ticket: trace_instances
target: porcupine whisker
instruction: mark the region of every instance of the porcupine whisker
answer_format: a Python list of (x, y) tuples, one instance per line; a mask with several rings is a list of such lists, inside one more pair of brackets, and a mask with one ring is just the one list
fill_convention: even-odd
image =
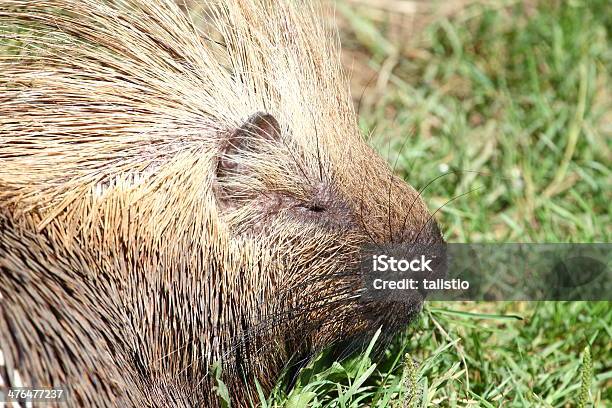
[(423, 192), (431, 185), (436, 181), (446, 176), (457, 173), (457, 171), (450, 171), (438, 176), (437, 176), (431, 180), (423, 187), (417, 192), (417, 194), (412, 201), (408, 211), (406, 215), (402, 224), (402, 234), (405, 229), (407, 219), (413, 207), (417, 200), (421, 197)]
[(364, 231), (369, 238), (372, 244), (375, 245), (382, 253), (382, 249), (381, 247), (372, 235), (367, 227), (364, 219), (363, 212), (364, 193), (365, 183), (361, 185), (361, 196), (359, 202), (360, 207), (359, 218)]
[[(332, 300), (324, 299), (318, 299), (316, 298), (307, 302), (303, 302), (294, 307), (289, 307), (277, 314), (281, 316), (293, 314), (297, 312), (312, 312), (331, 305), (340, 305), (351, 299), (351, 296), (357, 296), (352, 286), (348, 285), (340, 289), (345, 290), (346, 289), (346, 297)], [(334, 296), (337, 297), (345, 294), (345, 292), (338, 290), (334, 291)], [(270, 318), (276, 318), (274, 314), (264, 315), (266, 320)], [(278, 304), (282, 309), (282, 304), (278, 302), (274, 304)], [(312, 308), (308, 308), (309, 305), (316, 305)]]
[[(383, 324), (381, 324), (378, 322), (372, 322), (368, 331), (359, 336), (349, 336), (348, 342), (339, 340), (335, 343), (343, 346), (339, 353), (336, 357), (337, 361), (341, 362), (355, 354), (364, 352), (373, 336), (378, 328), (382, 328)], [(381, 337), (384, 332), (382, 330), (376, 343), (377, 347), (373, 350), (380, 349)], [(348, 315), (347, 320), (352, 319)]]
[(281, 137), (281, 141), (286, 147), (294, 162), (302, 174), (309, 182), (312, 186), (312, 182), (308, 176), (304, 169), (299, 162), (296, 157), (293, 153), (292, 148), (290, 147), (285, 139)]
[[(418, 191), (417, 196), (413, 199), (406, 215), (403, 222), (402, 227), (402, 231), (406, 230), (405, 229), (407, 219), (414, 205), (419, 198), (422, 197), (422, 193), (430, 186), (435, 182), (440, 179), (449, 175), (457, 174), (462, 173), (473, 173), (484, 176), (499, 177), (496, 175), (483, 172), (468, 170), (452, 170), (437, 176), (432, 179), (423, 187)], [(503, 180), (510, 180), (509, 178), (503, 177), (499, 178)]]
[[(381, 353), (390, 348), (393, 343), (395, 339), (395, 336), (393, 336), (387, 333), (383, 332), (380, 339), (380, 347), (379, 349)], [(401, 352), (403, 353), (399, 353), (399, 355), (403, 357), (405, 353)], [(407, 345), (405, 342), (403, 347), (407, 347)], [(400, 326), (399, 330), (403, 329)]]
[(337, 358), (337, 361), (342, 362), (358, 351), (358, 347), (355, 347), (360, 345), (363, 346), (363, 343), (361, 339), (355, 338), (350, 338), (347, 345), (346, 343)]
[[(402, 242), (405, 238), (404, 233), (405, 233), (406, 223), (407, 217), (408, 219), (408, 214), (405, 215), (400, 231), (401, 236), (402, 238)], [(405, 174), (409, 175), (411, 174), (415, 164), (416, 164), (416, 157), (415, 157), (410, 164), (410, 166)], [(417, 193), (417, 197), (415, 197), (415, 200), (422, 196), (421, 195), (420, 193)], [(413, 205), (415, 201), (414, 200), (410, 206), (411, 209)], [(404, 140), (405, 142), (408, 138), (408, 135)]]
[[(320, 148), (319, 139), (319, 132), (317, 126), (317, 121), (313, 119), (314, 127), (314, 134), (316, 141), (317, 162), (318, 164), (320, 182), (324, 182), (323, 175), (323, 171)], [(314, 119), (314, 114), (311, 107), (307, 105), (307, 108), (309, 112), (311, 117)]]
[(414, 241), (414, 243), (418, 243), (418, 239), (421, 233), (424, 229), (434, 218), (434, 217), (437, 213), (439, 211), (448, 204), (462, 197), (463, 197), (483, 188), (484, 188), (484, 186), (480, 186), (480, 187), (475, 188), (454, 197), (448, 200), (442, 205), (437, 208), (430, 216), (427, 220), (421, 227)]
[[(322, 351), (314, 347), (312, 350), (302, 355), (302, 358), (296, 359), (298, 357), (296, 353), (292, 356), (283, 368), (283, 371), (291, 371), (292, 373), (291, 377), (288, 380), (288, 387), (293, 387), (298, 379), (300, 374), (300, 369), (307, 365), (313, 359)], [(298, 346), (299, 347), (307, 343), (304, 338)]]
[[(389, 193), (387, 205), (387, 222), (388, 220), (387, 227), (391, 244), (393, 244), (393, 240), (391, 228), (391, 206), (390, 193), (393, 175), (390, 171), (388, 185), (389, 183)], [(391, 137), (387, 137), (387, 156), (385, 160), (386, 163), (389, 163), (391, 159)]]
[(371, 75), (371, 76), (366, 84), (362, 90), (358, 101), (357, 108), (357, 114), (360, 115), (361, 113), (361, 107), (364, 96), (367, 89), (378, 75), (377, 71)]
[[(402, 144), (400, 149), (397, 154), (392, 168), (389, 181), (388, 202), (388, 208), (387, 212), (388, 216), (388, 222), (390, 238), (392, 245), (394, 242), (391, 219), (391, 200), (393, 179), (400, 156), (401, 156), (409, 138), (410, 137), (406, 136)], [(394, 119), (392, 126), (394, 125), (397, 120), (397, 115)]]

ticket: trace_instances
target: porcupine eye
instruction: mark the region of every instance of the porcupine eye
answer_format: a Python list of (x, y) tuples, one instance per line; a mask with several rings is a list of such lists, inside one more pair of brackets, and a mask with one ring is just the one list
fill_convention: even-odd
[(321, 206), (323, 205), (315, 204), (310, 204), (305, 207), (310, 211), (316, 213), (321, 213), (325, 211), (325, 207)]
[(322, 182), (314, 187), (312, 194), (312, 198), (306, 202), (299, 203), (295, 209), (295, 214), (304, 221), (311, 222), (315, 222), (325, 227), (347, 229), (354, 226), (354, 218), (349, 205), (345, 201), (340, 193), (330, 185)]
[(308, 212), (316, 214), (324, 213), (327, 209), (325, 205), (321, 203), (315, 202), (304, 202), (306, 203), (301, 203), (297, 205), (298, 209), (304, 212)]

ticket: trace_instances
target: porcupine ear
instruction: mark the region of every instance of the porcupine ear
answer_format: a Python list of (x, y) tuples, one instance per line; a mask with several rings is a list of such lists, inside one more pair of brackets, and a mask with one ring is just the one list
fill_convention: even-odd
[(245, 151), (254, 150), (257, 141), (268, 140), (273, 141), (281, 139), (281, 132), (279, 123), (270, 113), (258, 112), (249, 117), (247, 121), (230, 135), (221, 154), (218, 165), (218, 177), (229, 171), (235, 171), (240, 166), (237, 160), (237, 154), (241, 151)]

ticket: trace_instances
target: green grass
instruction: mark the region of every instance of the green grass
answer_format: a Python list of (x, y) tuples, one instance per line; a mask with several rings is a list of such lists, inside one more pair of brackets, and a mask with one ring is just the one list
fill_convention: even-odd
[[(325, 354), (308, 369), (303, 371), (296, 387), (287, 396), (281, 385), (268, 400), (268, 406), (314, 407), (403, 406), (417, 407), (434, 406), (490, 406), (543, 407), (578, 406), (585, 376), (585, 385), (591, 384), (585, 398), (597, 407), (607, 406), (612, 399), (610, 362), (611, 348), (610, 344), (612, 312), (607, 302), (567, 302), (513, 303), (465, 305), (464, 309), (478, 309), (478, 314), (446, 312), (447, 305), (429, 305), (419, 323), (400, 336), (382, 356), (371, 360), (367, 353), (340, 362), (330, 362)], [(592, 371), (583, 372), (581, 359), (586, 349), (592, 357)], [(497, 317), (480, 317), (482, 311), (501, 314)], [(521, 316), (522, 320), (505, 316)], [(407, 404), (412, 396), (412, 406)]]
[[(371, 82), (360, 101), (361, 128), (390, 163), (397, 161), (396, 171), (419, 190), (443, 173), (456, 171), (433, 182), (422, 193), (433, 210), (476, 187), (481, 189), (445, 205), (436, 215), (449, 242), (609, 242), (611, 235), (612, 174), (610, 89), (609, 74), (612, 51), (610, 46), (611, 16), (607, 1), (494, 2), (469, 6), (452, 15), (435, 18), (410, 42), (400, 40), (396, 18), (369, 7), (355, 8), (340, 4), (345, 55), (354, 56), (352, 78), (361, 85)], [(288, 395), (282, 382), (263, 405), (288, 407), (429, 406), (603, 407), (612, 405), (612, 311), (608, 302), (546, 302), (450, 303), (428, 303), (420, 321), (396, 338), (383, 355), (375, 358), (366, 352), (335, 363), (326, 352), (301, 373), (296, 386)]]
[(446, 171), (466, 171), (440, 178), (423, 192), (433, 210), (453, 197), (477, 187), (483, 187), (463, 199), (452, 202), (441, 210), (439, 219), (450, 241), (491, 242), (525, 241), (538, 242), (577, 242), (610, 241), (612, 230), (610, 220), (612, 192), (610, 106), (608, 71), (612, 54), (609, 43), (610, 28), (602, 2), (591, 1), (588, 6), (555, 5), (548, 1), (528, 16), (520, 6), (505, 9), (469, 8), (452, 20), (443, 19), (426, 28), (423, 48), (416, 58), (391, 57), (373, 48), (369, 65), (375, 70), (388, 67), (387, 60), (396, 58), (388, 82), (375, 96), (372, 103), (361, 107), (362, 124), (365, 132), (380, 135), (373, 140), (392, 163), (406, 136), (411, 139), (398, 159), (397, 171), (418, 189)]

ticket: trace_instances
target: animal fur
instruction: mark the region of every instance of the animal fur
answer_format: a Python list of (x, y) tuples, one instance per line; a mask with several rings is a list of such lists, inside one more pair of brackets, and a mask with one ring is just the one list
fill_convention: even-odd
[(2, 386), (66, 386), (69, 406), (217, 406), (210, 365), (221, 361), (223, 378), (237, 407), (247, 405), (257, 379), (268, 391), (289, 359), (306, 356), (342, 339), (369, 334), (382, 325), (388, 333), (404, 326), (421, 305), (385, 306), (358, 300), (363, 289), (356, 267), (361, 249), (373, 243), (440, 240), (438, 232), (417, 192), (395, 176), (363, 140), (356, 123), (347, 83), (340, 67), (337, 34), (323, 25), (319, 5), (310, 1), (282, 2), (249, 0), (207, 1), (202, 22), (169, 0), (0, 0), (0, 349), (3, 355)]

